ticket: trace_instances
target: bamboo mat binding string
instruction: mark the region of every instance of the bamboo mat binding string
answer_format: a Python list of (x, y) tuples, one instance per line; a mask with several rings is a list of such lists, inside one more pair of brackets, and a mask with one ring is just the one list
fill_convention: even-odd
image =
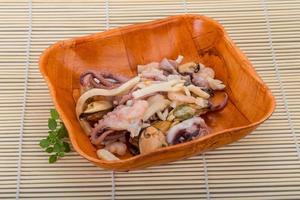
[(210, 200), (210, 194), (209, 187), (208, 178), (207, 165), (205, 157), (205, 153), (202, 154), (202, 155), (204, 166), (203, 165), (204, 171), (204, 179), (206, 191), (206, 199), (209, 200)]
[[(109, 30), (109, 26), (110, 28), (109, 23), (109, 0), (105, 0), (105, 18), (106, 26), (106, 30)], [(115, 200), (115, 172), (113, 171), (111, 171), (111, 197), (112, 200)]]
[(280, 73), (278, 69), (278, 66), (272, 40), (272, 34), (270, 26), (268, 11), (268, 6), (267, 8), (266, 1), (268, 0), (261, 0), (262, 5), (264, 12), (266, 23), (268, 34), (269, 43), (271, 50), (272, 56), (272, 60), (273, 64), (276, 74), (276, 78), (279, 83), (280, 88), (280, 92), (284, 102), (284, 107), (288, 119), (289, 127), (291, 131), (298, 157), (299, 160), (300, 158), (300, 150), (297, 137), (295, 133), (294, 127), (292, 121), (291, 122), (290, 112), (288, 106), (287, 100), (286, 99), (286, 95), (283, 87)]
[[(206, 194), (206, 199), (209, 200), (210, 200), (210, 194), (209, 189), (208, 178), (207, 165), (205, 157), (205, 153), (204, 153), (201, 155), (203, 160), (204, 175), (204, 179)], [(184, 13), (186, 14), (188, 13), (187, 4), (186, 0), (183, 1), (183, 5)]]
[(32, 4), (31, 0), (28, 0), (28, 34), (26, 52), (25, 74), (24, 86), (23, 101), (23, 102), (21, 114), (21, 117), (19, 137), (18, 161), (17, 166), (17, 178), (16, 195), (16, 199), (18, 200), (20, 195), (20, 183), (21, 175), (22, 155), (22, 148), (23, 140), (24, 122), (26, 105), (28, 81), (28, 76), (30, 60), (30, 48), (31, 44), (32, 24)]

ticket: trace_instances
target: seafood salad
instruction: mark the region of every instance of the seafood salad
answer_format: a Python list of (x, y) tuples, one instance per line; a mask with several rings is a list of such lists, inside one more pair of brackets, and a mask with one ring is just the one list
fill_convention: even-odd
[(80, 75), (80, 96), (76, 105), (76, 114), (81, 126), (85, 132), (90, 138), (92, 144), (98, 149), (97, 154), (100, 159), (112, 161), (113, 160), (118, 160), (125, 155), (132, 155), (145, 154), (168, 146), (186, 142), (202, 137), (208, 134), (209, 130), (204, 120), (201, 116), (208, 112), (220, 110), (226, 106), (228, 97), (224, 91), (224, 98), (220, 104), (216, 104), (212, 103), (211, 99), (217, 90), (224, 90), (225, 86), (221, 81), (215, 78), (215, 73), (213, 69), (205, 66), (201, 63), (193, 62), (182, 63), (183, 56), (180, 56), (175, 60), (165, 58), (160, 62), (152, 62), (148, 64), (136, 66), (138, 74), (134, 78), (129, 78), (119, 75), (103, 72), (88, 71)]

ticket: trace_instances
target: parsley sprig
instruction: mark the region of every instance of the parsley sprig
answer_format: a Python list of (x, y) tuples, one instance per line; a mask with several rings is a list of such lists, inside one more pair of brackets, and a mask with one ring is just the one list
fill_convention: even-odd
[(52, 153), (49, 157), (49, 163), (53, 163), (56, 162), (59, 157), (64, 157), (65, 153), (71, 152), (70, 151), (70, 146), (68, 142), (66, 140), (68, 137), (68, 133), (63, 123), (59, 118), (59, 114), (58, 113), (55, 109), (51, 109), (50, 112), (51, 116), (52, 117), (48, 119), (48, 127), (49, 129), (47, 138), (41, 140), (39, 144), (41, 148), (42, 148), (48, 153)]

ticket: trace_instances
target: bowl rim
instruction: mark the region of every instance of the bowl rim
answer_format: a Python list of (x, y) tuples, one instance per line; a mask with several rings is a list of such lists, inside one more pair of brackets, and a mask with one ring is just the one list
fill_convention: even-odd
[[(267, 94), (270, 99), (271, 104), (269, 109), (260, 120), (248, 124), (243, 126), (226, 129), (212, 133), (197, 139), (187, 142), (162, 148), (149, 153), (136, 155), (131, 157), (114, 161), (107, 161), (92, 157), (83, 152), (79, 146), (75, 138), (74, 133), (69, 132), (69, 137), (75, 151), (77, 151), (81, 156), (90, 161), (97, 164), (101, 164), (105, 165), (110, 164), (122, 164), (130, 162), (135, 161), (141, 158), (151, 156), (159, 156), (159, 153), (171, 151), (176, 148), (184, 148), (191, 145), (198, 143), (212, 137), (220, 135), (224, 133), (233, 132), (242, 130), (252, 128), (260, 124), (269, 118), (272, 114), (274, 110), (276, 105), (275, 98), (271, 91), (256, 73), (252, 65), (248, 59), (230, 38), (228, 34), (220, 23), (207, 16), (195, 14), (182, 14), (168, 17), (152, 21), (129, 25), (98, 33), (95, 33), (88, 35), (65, 40), (59, 41), (51, 45), (43, 51), (40, 57), (39, 62), (39, 67), (40, 71), (46, 82), (55, 107), (60, 115), (62, 119), (67, 119), (63, 110), (56, 101), (56, 91), (49, 78), (46, 71), (48, 59), (49, 54), (53, 49), (71, 45), (76, 42), (77, 44), (83, 42), (91, 41), (95, 39), (99, 39), (99, 36), (104, 38), (114, 33), (121, 34), (121, 30), (134, 29), (141, 28), (150, 25), (162, 23), (168, 21), (175, 19), (184, 18), (196, 18), (203, 19), (207, 20), (212, 23), (217, 24), (218, 28), (220, 28), (223, 33), (223, 39), (233, 45), (237, 51), (240, 57), (244, 59), (245, 63), (248, 67), (252, 67), (254, 73), (247, 73), (258, 82), (259, 85), (265, 89)], [(63, 122), (68, 130), (72, 130), (72, 124), (68, 119)]]

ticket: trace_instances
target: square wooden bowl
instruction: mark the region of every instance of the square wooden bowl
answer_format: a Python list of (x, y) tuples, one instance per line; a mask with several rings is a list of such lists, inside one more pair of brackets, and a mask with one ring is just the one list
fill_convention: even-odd
[[(248, 134), (271, 115), (275, 107), (275, 101), (270, 91), (259, 77), (246, 57), (235, 45), (219, 23), (207, 17), (198, 15), (179, 15), (160, 20), (115, 29), (83, 37), (58, 42), (45, 50), (40, 59), (40, 70), (47, 83), (55, 105), (68, 130), (73, 147), (80, 155), (98, 166), (108, 169), (119, 171), (127, 171), (165, 163), (185, 158), (234, 142)], [(217, 78), (223, 81), (226, 85), (226, 91), (229, 96), (228, 105), (220, 112), (210, 113), (207, 117), (207, 124), (212, 130), (210, 134), (204, 137), (185, 143), (167, 147), (148, 154), (131, 157), (118, 161), (110, 162), (98, 159), (96, 153), (96, 149), (90, 142), (88, 137), (81, 128), (76, 118), (75, 109), (76, 102), (73, 97), (73, 91), (79, 88), (79, 75), (88, 70), (95, 70), (108, 71), (130, 77), (136, 75), (136, 66), (154, 61), (159, 61), (165, 57), (175, 59), (179, 54), (184, 56), (183, 62), (198, 61), (214, 69)]]

